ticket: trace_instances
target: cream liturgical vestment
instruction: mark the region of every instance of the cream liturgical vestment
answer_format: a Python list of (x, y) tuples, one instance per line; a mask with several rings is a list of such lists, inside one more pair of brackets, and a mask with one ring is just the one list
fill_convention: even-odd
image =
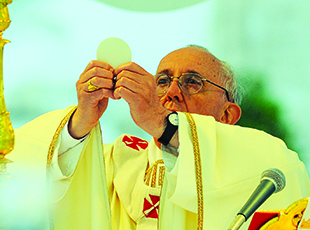
[[(73, 175), (59, 180), (51, 175), (52, 160), (57, 152), (58, 136), (65, 123), (69, 118), (72, 107), (65, 111), (59, 111), (60, 114), (69, 113), (64, 120), (59, 121), (59, 126), (50, 145), (47, 162), (47, 171), (52, 201), (51, 222), (54, 229), (102, 229), (125, 230), (138, 229), (151, 230), (155, 229), (168, 230), (216, 229), (221, 230), (227, 229), (237, 213), (250, 196), (259, 183), (262, 172), (270, 168), (280, 169), (286, 177), (286, 186), (283, 191), (271, 196), (260, 209), (280, 209), (285, 208), (295, 201), (310, 195), (310, 186), (308, 176), (303, 163), (298, 159), (297, 154), (289, 150), (282, 141), (261, 131), (243, 127), (227, 125), (216, 122), (213, 117), (193, 114), (179, 113), (179, 155), (172, 169), (166, 170), (161, 151), (156, 145), (154, 141), (149, 142), (130, 135), (122, 135), (112, 144), (102, 144), (101, 132), (99, 125), (93, 129), (86, 139)], [(51, 121), (54, 117), (59, 120), (54, 111), (54, 116), (46, 115), (46, 126), (56, 123)], [(248, 220), (241, 229), (246, 230), (251, 220)]]

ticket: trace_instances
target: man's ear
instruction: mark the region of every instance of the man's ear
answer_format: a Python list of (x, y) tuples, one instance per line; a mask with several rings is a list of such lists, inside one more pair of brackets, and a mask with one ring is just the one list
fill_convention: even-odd
[(227, 102), (224, 108), (224, 109), (221, 119), (220, 117), (220, 122), (223, 123), (233, 125), (238, 121), (241, 116), (241, 108), (236, 104), (231, 102)]

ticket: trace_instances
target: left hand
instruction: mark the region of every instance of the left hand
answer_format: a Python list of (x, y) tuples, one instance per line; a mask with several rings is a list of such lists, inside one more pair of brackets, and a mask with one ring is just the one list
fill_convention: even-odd
[(115, 98), (118, 99), (122, 98), (129, 104), (131, 115), (135, 123), (141, 128), (155, 138), (159, 138), (162, 134), (165, 128), (165, 118), (171, 112), (162, 106), (156, 93), (156, 85), (155, 81), (154, 76), (135, 63), (130, 62), (117, 67), (114, 72), (114, 75), (117, 75), (117, 81), (115, 86), (114, 95)]

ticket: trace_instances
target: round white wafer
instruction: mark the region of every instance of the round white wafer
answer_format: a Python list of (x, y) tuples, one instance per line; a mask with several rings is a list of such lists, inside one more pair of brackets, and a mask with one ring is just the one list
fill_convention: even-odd
[(111, 65), (114, 69), (119, 66), (123, 64), (131, 61), (132, 54), (129, 45), (123, 40), (119, 38), (115, 37), (111, 37), (102, 41), (99, 45), (97, 49), (97, 59), (101, 61), (105, 62)]

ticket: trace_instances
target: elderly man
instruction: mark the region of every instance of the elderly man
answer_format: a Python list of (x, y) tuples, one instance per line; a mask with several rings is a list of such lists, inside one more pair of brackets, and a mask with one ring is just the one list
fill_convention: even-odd
[[(274, 195), (263, 205), (263, 209), (275, 209), (284, 208), (296, 200), (309, 196), (310, 190), (308, 177), (304, 167), (295, 153), (287, 149), (282, 141), (263, 132), (233, 125), (240, 119), (241, 110), (238, 104), (240, 100), (235, 78), (227, 64), (219, 60), (205, 49), (197, 46), (189, 46), (170, 53), (161, 60), (155, 77), (135, 63), (128, 63), (113, 69), (109, 64), (98, 61), (91, 61), (76, 83), (78, 95), (78, 106), (60, 112), (67, 115), (61, 121), (51, 144), (48, 159), (48, 174), (51, 179), (52, 219), (55, 229), (170, 229), (174, 230), (197, 229), (227, 229), (234, 217), (258, 184), (263, 171), (270, 168), (277, 168), (285, 173), (287, 186), (283, 191)], [(150, 142), (128, 135), (122, 135), (112, 144), (102, 144), (99, 119), (108, 107), (109, 98), (114, 99), (123, 98), (129, 105), (132, 118), (137, 125), (153, 137)], [(247, 229), (249, 221), (240, 229)]]

